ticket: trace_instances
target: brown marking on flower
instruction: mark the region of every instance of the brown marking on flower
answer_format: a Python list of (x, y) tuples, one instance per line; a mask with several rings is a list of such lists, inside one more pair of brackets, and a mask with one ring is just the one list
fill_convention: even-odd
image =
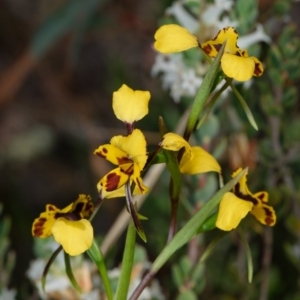
[[(123, 166), (125, 165), (121, 166), (120, 167), (120, 168), (122, 172), (123, 173), (129, 176), (133, 174), (134, 168), (134, 164), (130, 164), (128, 167), (126, 166), (128, 165)], [(128, 168), (125, 168), (125, 166), (127, 167)]]
[(112, 191), (116, 190), (118, 187), (118, 185), (120, 181), (120, 176), (115, 173), (111, 173), (107, 175), (106, 179), (107, 181), (105, 186), (105, 190), (109, 192)]
[(266, 217), (265, 220), (266, 225), (270, 226), (274, 224), (274, 219), (270, 218), (271, 217)]
[(234, 193), (237, 197), (246, 201), (249, 201), (253, 203), (254, 205), (258, 205), (259, 203), (259, 202), (256, 198), (249, 194), (246, 195), (241, 192), (240, 187), (240, 183), (235, 184)]
[(145, 190), (141, 184), (139, 178), (136, 178), (136, 182), (141, 192), (144, 193), (145, 191)]
[(54, 215), (54, 219), (59, 219), (57, 218), (64, 217), (65, 218), (68, 213), (64, 213), (58, 212)]
[(274, 224), (275, 222), (273, 211), (269, 208), (267, 207), (263, 207), (263, 209), (266, 215), (265, 222), (266, 224), (270, 226)]
[(33, 236), (39, 237), (40, 236), (43, 234), (44, 225), (47, 220), (46, 218), (39, 218), (35, 223), (34, 221), (33, 228)]
[(261, 65), (259, 63), (255, 63), (254, 74), (256, 76), (260, 76), (263, 72), (262, 68), (261, 70)]
[(54, 211), (57, 210), (53, 207), (55, 206), (50, 205), (47, 206), (49, 212), (50, 211)]
[(203, 46), (201, 47), (204, 52), (208, 55), (212, 52), (212, 46), (209, 44), (205, 45), (203, 48)]
[(131, 159), (127, 157), (120, 157), (122, 158), (117, 158), (119, 166), (120, 165), (128, 163), (132, 163), (132, 159)]
[(103, 148), (99, 151), (97, 151), (95, 152), (97, 156), (101, 157), (106, 159), (106, 155), (108, 151), (106, 148)]
[(212, 46), (217, 50), (215, 51), (219, 52), (220, 48), (221, 50), (222, 44), (216, 44)]
[(71, 212), (77, 214), (78, 214), (84, 211), (85, 203), (81, 202), (77, 202), (79, 203), (76, 203), (73, 207)]
[(263, 203), (267, 203), (266, 196), (267, 198), (267, 193), (266, 192), (262, 192), (257, 195), (255, 196), (263, 202)]

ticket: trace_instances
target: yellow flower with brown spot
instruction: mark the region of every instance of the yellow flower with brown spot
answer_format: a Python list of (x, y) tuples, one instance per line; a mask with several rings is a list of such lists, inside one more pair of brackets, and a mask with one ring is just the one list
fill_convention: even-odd
[(106, 159), (118, 167), (111, 171), (102, 178), (98, 184), (98, 189), (99, 191), (104, 189), (105, 192), (112, 192), (117, 190), (124, 186), (129, 181), (135, 183), (140, 193), (145, 194), (149, 189), (144, 185), (141, 177), (141, 173), (147, 161), (146, 140), (142, 132), (135, 128), (129, 136), (115, 136), (111, 139), (110, 144), (106, 144), (98, 147), (93, 153)]
[(81, 194), (77, 200), (63, 209), (60, 209), (51, 204), (46, 205), (46, 211), (40, 214), (39, 218), (35, 219), (32, 226), (32, 236), (40, 238), (46, 238), (52, 235), (57, 242), (62, 245), (65, 252), (72, 256), (78, 255), (86, 251), (91, 247), (93, 239), (93, 228), (87, 218), (89, 218), (94, 208), (94, 206), (89, 196)]
[[(271, 206), (267, 205), (268, 199), (268, 193), (264, 191), (258, 192), (254, 194), (251, 193), (246, 183), (247, 179), (247, 172), (233, 188), (233, 192), (227, 192), (223, 197), (220, 203), (218, 215), (216, 223), (216, 227), (220, 229), (225, 231), (229, 231), (237, 227), (242, 219), (250, 212), (255, 218), (263, 224), (269, 226), (275, 225), (276, 221), (276, 215), (274, 210)], [(236, 177), (242, 170), (242, 168), (240, 168), (232, 174), (232, 178)]]
[(223, 55), (221, 59), (221, 66), (223, 71), (225, 75), (238, 81), (245, 81), (249, 80), (253, 76), (261, 76), (263, 72), (263, 67), (261, 62), (257, 58), (252, 56), (250, 58), (246, 50), (242, 50), (237, 46), (238, 34), (234, 27), (226, 27), (218, 32), (217, 36), (213, 39), (201, 44), (201, 47), (206, 54), (211, 57), (216, 57), (223, 43), (226, 41), (225, 49)]
[(179, 135), (174, 133), (165, 134), (161, 143), (161, 147), (168, 150), (174, 151), (178, 151), (184, 147), (185, 149), (184, 153), (179, 163), (180, 173), (187, 174), (191, 175), (200, 173), (204, 173), (212, 171), (220, 173), (222, 169), (214, 157), (202, 148), (198, 146), (191, 147), (189, 143)]
[(165, 53), (172, 53), (179, 52), (187, 50), (191, 48), (198, 47), (199, 45), (197, 38), (193, 35), (185, 28), (175, 24), (170, 24), (168, 25), (164, 25), (159, 28), (156, 32), (154, 37), (155, 39), (154, 47), (158, 52)]
[(113, 110), (117, 118), (127, 124), (132, 124), (137, 121), (141, 119), (148, 114), (148, 103), (151, 96), (149, 91), (142, 91), (138, 90), (134, 91), (126, 85), (124, 83), (119, 90), (113, 93)]

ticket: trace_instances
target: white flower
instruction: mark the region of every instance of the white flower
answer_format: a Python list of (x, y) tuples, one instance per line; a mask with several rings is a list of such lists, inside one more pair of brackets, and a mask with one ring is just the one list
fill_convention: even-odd
[(213, 4), (208, 5), (204, 12), (202, 14), (202, 18), (203, 22), (207, 25), (212, 25), (216, 27), (217, 27), (216, 24), (220, 19), (220, 15), (221, 16), (223, 12), (228, 11), (230, 10), (233, 4), (233, 1), (231, 0), (215, 0), (215, 3)]
[(269, 43), (271, 42), (271, 38), (265, 33), (262, 25), (258, 23), (255, 31), (247, 35), (239, 37), (238, 42), (239, 47), (243, 49), (247, 48), (252, 45), (262, 41)]
[(5, 287), (1, 290), (0, 295), (0, 300), (15, 300), (16, 292), (16, 291), (12, 289), (13, 290), (9, 290)]
[(181, 25), (189, 30), (190, 32), (195, 33), (199, 28), (199, 24), (198, 20), (193, 17), (193, 15), (186, 11), (186, 10), (183, 5), (183, 1), (177, 1), (173, 2), (172, 6), (167, 9), (166, 10), (166, 14), (174, 16)]
[(203, 79), (197, 76), (194, 69), (189, 68), (184, 72), (182, 74), (182, 84), (181, 84), (184, 91), (186, 92), (187, 96), (195, 96), (203, 80)]
[[(221, 20), (216, 21), (215, 26), (219, 31), (220, 28), (231, 27), (238, 27), (239, 23), (238, 21), (234, 21), (230, 20), (231, 19), (227, 16), (224, 16)], [(217, 35), (217, 30), (216, 33)]]

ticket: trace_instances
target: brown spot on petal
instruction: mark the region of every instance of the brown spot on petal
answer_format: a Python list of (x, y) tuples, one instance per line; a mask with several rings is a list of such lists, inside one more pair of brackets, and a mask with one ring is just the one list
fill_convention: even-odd
[(101, 152), (96, 152), (97, 157), (98, 156), (106, 159), (106, 155)]
[(52, 205), (48, 205), (48, 211), (55, 211), (55, 209)]
[(204, 52), (208, 55), (212, 52), (212, 48), (210, 44), (205, 45), (207, 46), (201, 47)]
[(255, 76), (259, 76), (262, 75), (263, 71), (261, 68), (261, 65), (259, 63), (255, 63), (254, 74)]
[(263, 203), (267, 203), (266, 198), (266, 192), (263, 192), (257, 195), (258, 200), (259, 198)]
[(267, 216), (269, 216), (269, 217), (273, 215), (272, 211), (268, 208), (267, 207), (263, 207), (264, 210)]
[(275, 222), (274, 218), (273, 211), (267, 207), (263, 207), (263, 211), (264, 210), (266, 215), (265, 222), (266, 224), (270, 226), (274, 224)]
[(103, 147), (102, 150), (105, 155), (106, 153), (107, 155), (108, 151), (107, 149)]
[(117, 158), (119, 166), (120, 165), (128, 163), (132, 163), (132, 159), (131, 159), (127, 157), (120, 157), (122, 158)]
[(107, 181), (105, 186), (105, 190), (109, 192), (112, 191), (116, 190), (118, 187), (118, 185), (120, 181), (120, 176), (115, 173), (111, 173), (107, 175), (106, 179)]
[(221, 50), (222, 44), (217, 44), (212, 46), (216, 49), (217, 52), (219, 52), (220, 48)]
[(72, 210), (72, 213), (78, 214), (82, 212), (84, 208), (85, 204), (82, 202), (78, 202), (80, 203), (76, 203)]
[(254, 205), (258, 205), (259, 203), (259, 201), (252, 196), (247, 194), (248, 195), (243, 194), (240, 190), (240, 183), (237, 183), (234, 188), (234, 193), (237, 197), (242, 199), (248, 201), (252, 202)]
[(265, 219), (265, 223), (269, 226), (273, 225), (274, 223), (274, 219), (273, 219), (269, 217), (268, 217), (266, 218)]
[[(134, 164), (132, 164), (130, 165), (120, 166), (120, 168), (122, 172), (123, 173), (129, 176), (133, 174), (134, 166)], [(124, 167), (126, 166), (127, 168)]]
[(45, 223), (47, 220), (46, 218), (39, 218), (38, 221), (33, 224), (33, 236), (37, 237), (41, 236), (43, 232), (43, 228)]

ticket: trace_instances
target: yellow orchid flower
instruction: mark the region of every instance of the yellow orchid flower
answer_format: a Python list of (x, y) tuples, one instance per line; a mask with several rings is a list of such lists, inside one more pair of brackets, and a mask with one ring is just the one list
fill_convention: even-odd
[(156, 41), (154, 44), (154, 48), (159, 52), (164, 53), (172, 53), (179, 52), (187, 50), (191, 48), (198, 47), (199, 45), (197, 38), (193, 35), (185, 28), (175, 24), (171, 24), (167, 25), (162, 25), (156, 32), (154, 37)]
[[(274, 209), (266, 204), (268, 201), (268, 195), (266, 191), (258, 192), (254, 194), (251, 193), (246, 183), (247, 179), (247, 172), (235, 186), (232, 192), (227, 192), (223, 197), (220, 203), (218, 217), (217, 216), (216, 226), (220, 229), (225, 231), (229, 231), (237, 227), (242, 219), (250, 212), (255, 218), (263, 224), (269, 226), (275, 225), (276, 221), (276, 215)], [(236, 177), (242, 170), (242, 168), (240, 168), (232, 174), (232, 178)]]
[(36, 218), (32, 226), (32, 236), (40, 238), (46, 238), (52, 235), (57, 242), (62, 245), (65, 252), (72, 256), (78, 255), (86, 251), (91, 247), (93, 239), (93, 228), (90, 223), (86, 218), (89, 218), (94, 208), (94, 206), (89, 196), (81, 194), (77, 200), (63, 209), (59, 209), (55, 206), (51, 204), (46, 205), (46, 211), (40, 214), (39, 218)]
[[(115, 136), (111, 139), (110, 144), (106, 144), (98, 147), (93, 153), (106, 159), (118, 167), (107, 174), (102, 178), (98, 184), (98, 191), (102, 191), (107, 198), (122, 196), (123, 190), (117, 191), (119, 189), (123, 187), (129, 180), (134, 182), (139, 190), (143, 194), (149, 190), (143, 183), (141, 176), (141, 172), (145, 165), (147, 160), (146, 143), (145, 137), (141, 131), (135, 128), (129, 136)], [(112, 196), (104, 192), (112, 192), (116, 192)]]
[(217, 36), (213, 39), (201, 44), (201, 47), (206, 54), (213, 58), (217, 56), (219, 50), (224, 42), (226, 42), (224, 53), (221, 59), (221, 66), (224, 73), (229, 77), (234, 79), (238, 81), (245, 81), (249, 80), (253, 76), (261, 76), (263, 72), (263, 67), (261, 62), (257, 58), (252, 56), (250, 58), (246, 50), (242, 50), (237, 46), (238, 34), (234, 27), (226, 27), (218, 32)]
[(178, 151), (184, 147), (185, 151), (181, 159), (179, 164), (180, 172), (186, 174), (192, 175), (195, 174), (208, 172), (212, 171), (220, 173), (222, 169), (214, 157), (202, 148), (198, 146), (191, 147), (187, 141), (183, 139), (179, 134), (171, 133), (165, 134), (161, 143), (161, 147), (168, 150), (174, 151)]
[(119, 90), (113, 93), (113, 109), (115, 114), (118, 119), (128, 124), (132, 124), (137, 121), (141, 119), (148, 114), (148, 103), (151, 96), (149, 91), (142, 91), (138, 90), (134, 91), (126, 85), (124, 83)]

